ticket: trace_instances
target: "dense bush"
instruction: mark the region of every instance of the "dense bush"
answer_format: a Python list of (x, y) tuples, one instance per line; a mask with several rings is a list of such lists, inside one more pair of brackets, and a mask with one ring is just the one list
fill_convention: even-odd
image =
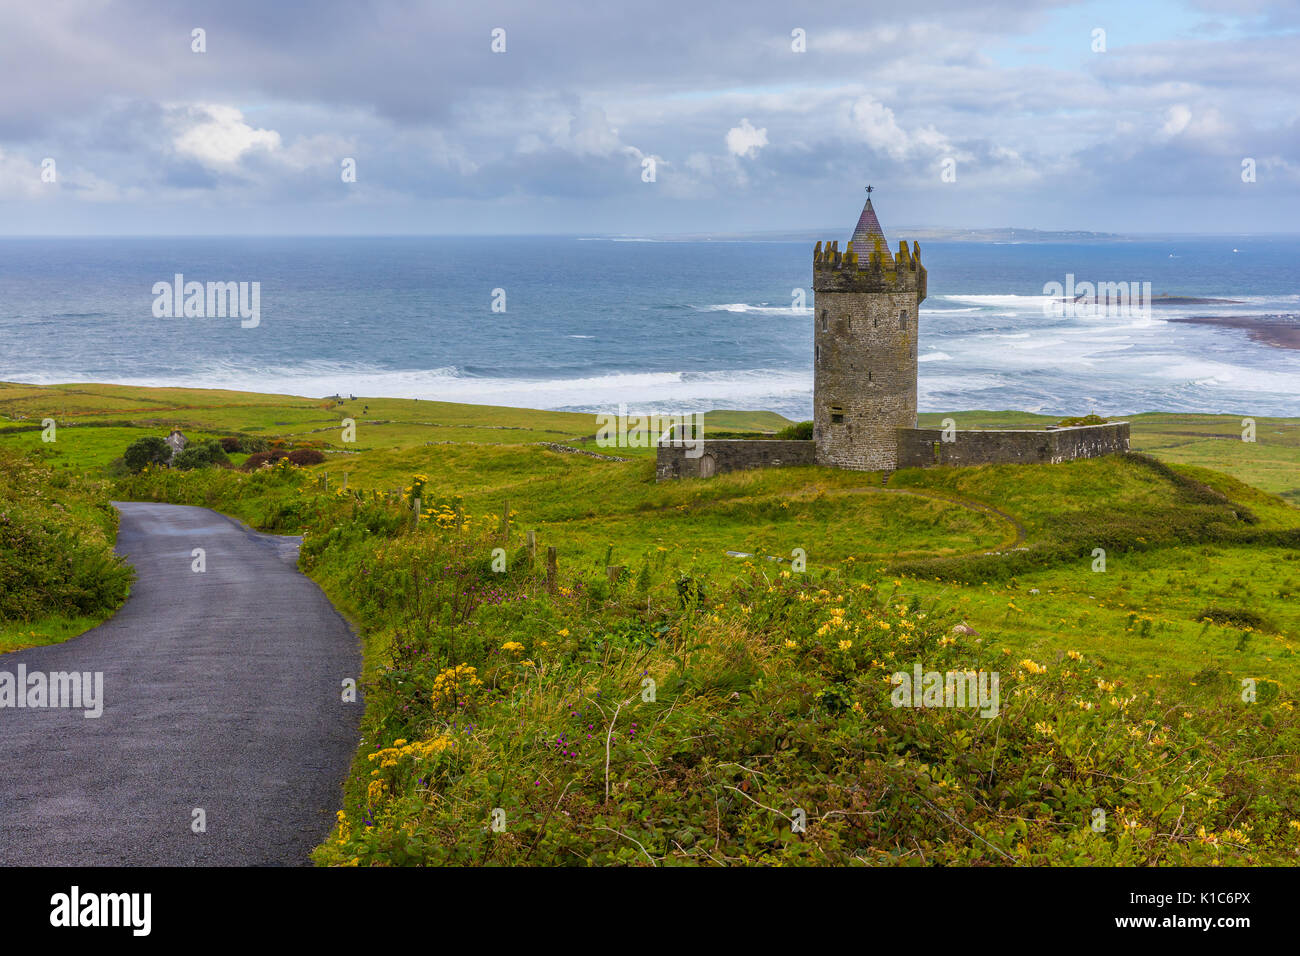
[(321, 452), (312, 448), (300, 448), (290, 451), (279, 450), (265, 451), (250, 455), (241, 467), (246, 471), (253, 471), (268, 463), (273, 464), (282, 460), (286, 460), (295, 465), (306, 466), (323, 463), (327, 457)]
[(783, 440), (812, 440), (814, 424), (812, 421), (804, 421), (786, 427), (778, 431), (774, 437)]
[(188, 471), (164, 469), (118, 478), (113, 494), (124, 500), (168, 502), (214, 508), (238, 516), (260, 530), (281, 533), (299, 533), (315, 522), (329, 523), (322, 515), (325, 508), (334, 506), (334, 499), (308, 495), (305, 474), (283, 458), (272, 467), (244, 474), (232, 469), (200, 469)]
[(0, 450), (0, 621), (31, 621), (50, 616), (76, 617), (106, 615), (125, 600), (132, 571), (112, 552), (117, 516), (100, 484), (82, 478), (59, 474), (35, 458)]
[(171, 457), (172, 450), (170, 445), (162, 438), (157, 436), (149, 436), (137, 440), (129, 445), (123, 455), (123, 459), (128, 469), (133, 472), (139, 472), (150, 466), (163, 465), (168, 463)]
[(252, 436), (228, 436), (220, 439), (223, 450), (229, 454), (240, 453), (252, 454), (265, 451), (269, 448), (269, 442), (263, 438)]
[(313, 448), (299, 448), (291, 451), (287, 454), (288, 459), (295, 465), (303, 466), (314, 465), (322, 463), (326, 460), (326, 456), (320, 451)]
[(1197, 615), (1197, 619), (1203, 621), (1207, 620), (1216, 624), (1264, 632), (1276, 632), (1277, 628), (1272, 622), (1257, 612), (1247, 608), (1235, 607), (1209, 606), (1205, 608)]
[(206, 442), (194, 442), (176, 455), (172, 462), (172, 467), (181, 470), (189, 470), (208, 467), (229, 465), (229, 459), (224, 450), (221, 441), (213, 439)]

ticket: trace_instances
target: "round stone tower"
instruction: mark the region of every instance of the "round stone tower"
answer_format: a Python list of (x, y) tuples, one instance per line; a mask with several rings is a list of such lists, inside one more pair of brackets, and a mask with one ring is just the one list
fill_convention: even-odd
[(868, 198), (850, 242), (842, 252), (837, 241), (816, 244), (813, 261), (814, 317), (814, 433), (817, 464), (860, 470), (895, 470), (898, 462), (898, 429), (917, 427), (917, 350), (919, 305), (926, 296), (926, 271), (920, 262), (919, 246), (914, 242), (911, 254), (901, 241), (896, 255), (891, 254), (871, 203), (869, 186)]

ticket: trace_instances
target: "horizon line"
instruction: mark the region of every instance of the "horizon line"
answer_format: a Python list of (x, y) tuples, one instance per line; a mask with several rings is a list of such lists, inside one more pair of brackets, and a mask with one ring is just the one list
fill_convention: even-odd
[[(254, 233), (225, 232), (203, 233), (0, 233), (0, 240), (65, 239), (271, 239), (275, 238), (322, 239), (456, 238), (461, 239), (546, 238), (607, 240), (709, 241), (713, 237), (728, 241), (760, 240), (767, 236), (766, 241), (804, 241), (800, 234), (814, 238), (830, 233), (847, 231), (839, 227), (815, 229), (796, 228), (764, 231), (653, 233), (571, 232), (515, 232), (493, 233), (443, 232), (344, 232), (332, 233), (278, 232)], [(1300, 238), (1300, 231), (1260, 231), (1192, 232), (1188, 231), (1108, 232), (1080, 229), (1042, 229), (1035, 227), (973, 227), (967, 228), (904, 226), (890, 230), (898, 236), (911, 232), (942, 232), (951, 234), (950, 239), (966, 234), (1023, 232), (1027, 234), (1092, 236), (1102, 239), (1189, 238)]]

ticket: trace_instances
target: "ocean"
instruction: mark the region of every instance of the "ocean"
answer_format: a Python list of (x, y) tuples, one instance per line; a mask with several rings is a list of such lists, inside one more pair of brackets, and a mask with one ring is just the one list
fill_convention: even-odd
[[(721, 408), (770, 409), (797, 420), (811, 416), (811, 242), (685, 241), (681, 242), (554, 237), (464, 238), (88, 238), (0, 240), (0, 380), (40, 383), (85, 382), (213, 387), (319, 396), (337, 393), (588, 411), (628, 409), (672, 413)], [(930, 293), (920, 310), (920, 410), (1014, 409), (1056, 414), (1162, 411), (1300, 416), (1300, 351), (1253, 341), (1243, 329), (1168, 322), (1173, 317), (1274, 315), (1294, 324), (1300, 311), (1300, 239), (1232, 237), (1077, 243), (922, 242)], [(1151, 282), (1152, 293), (1238, 300), (1240, 304), (1156, 305), (1146, 318), (1047, 317), (1043, 284), (1077, 282)], [(181, 273), (188, 282), (260, 282), (260, 322), (245, 329), (238, 318), (155, 317), (153, 287)], [(796, 289), (805, 291), (805, 311), (796, 307)]]

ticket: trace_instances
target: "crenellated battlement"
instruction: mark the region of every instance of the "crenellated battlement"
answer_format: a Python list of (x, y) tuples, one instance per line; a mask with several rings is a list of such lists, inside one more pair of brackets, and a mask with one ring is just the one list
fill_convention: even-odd
[(891, 254), (882, 236), (874, 236), (872, 248), (864, 255), (851, 239), (841, 251), (838, 241), (818, 242), (815, 247), (813, 261), (815, 292), (917, 292), (918, 303), (926, 297), (927, 274), (921, 262), (919, 244), (914, 241), (910, 252), (906, 242), (899, 242), (897, 254)]

